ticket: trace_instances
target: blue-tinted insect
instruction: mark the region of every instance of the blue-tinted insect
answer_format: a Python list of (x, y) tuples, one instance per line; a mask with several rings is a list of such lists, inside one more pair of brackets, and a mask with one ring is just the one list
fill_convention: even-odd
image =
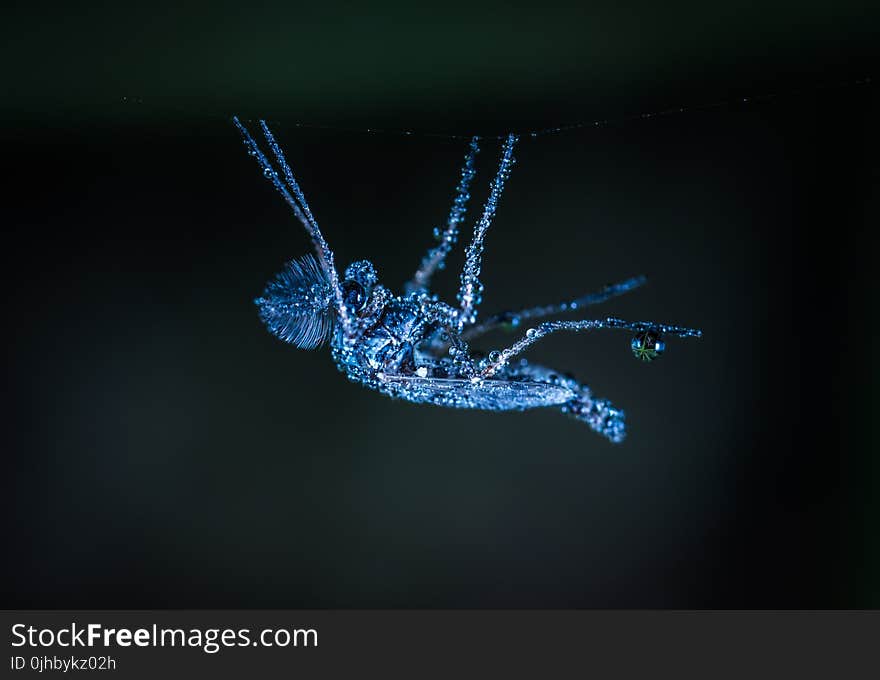
[[(395, 398), (449, 407), (502, 411), (554, 406), (585, 423), (615, 443), (625, 437), (624, 413), (606, 400), (595, 398), (588, 387), (554, 370), (514, 358), (542, 338), (559, 331), (622, 329), (635, 333), (631, 343), (634, 354), (645, 361), (656, 358), (664, 349), (663, 336), (700, 337), (702, 331), (652, 322), (627, 322), (613, 317), (598, 320), (542, 322), (526, 329), (528, 320), (580, 309), (629, 291), (645, 282), (642, 277), (633, 278), (568, 302), (498, 314), (477, 324), (477, 312), (483, 289), (479, 279), (484, 240), (513, 164), (516, 135), (508, 135), (503, 143), (499, 165), (486, 202), (466, 251), (466, 262), (461, 274), (457, 306), (446, 304), (429, 292), (431, 277), (442, 265), (455, 242), (465, 215), (478, 151), (478, 138), (471, 139), (445, 229), (434, 230), (438, 243), (427, 253), (401, 296), (379, 284), (374, 266), (366, 260), (349, 265), (340, 279), (331, 251), (280, 148), (264, 120), (259, 124), (281, 172), (275, 169), (245, 127), (235, 118), (248, 150), (308, 232), (316, 252), (288, 263), (256, 301), (262, 320), (275, 336), (300, 348), (313, 349), (329, 340), (335, 364), (351, 380)], [(519, 329), (523, 336), (509, 347), (480, 358), (470, 350), (468, 342), (497, 327)]]

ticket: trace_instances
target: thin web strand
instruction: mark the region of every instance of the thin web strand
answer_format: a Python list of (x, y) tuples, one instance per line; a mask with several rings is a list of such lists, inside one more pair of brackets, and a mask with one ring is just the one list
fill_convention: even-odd
[[(816, 84), (815, 86), (741, 97), (734, 97), (716, 101), (655, 110), (606, 119), (596, 119), (518, 132), (522, 136), (534, 138), (579, 130), (600, 129), (641, 120), (649, 120), (678, 115), (706, 112), (725, 108), (740, 104), (752, 104), (805, 95), (822, 91), (855, 87), (870, 86), (874, 84), (871, 76), (842, 82)], [(312, 123), (299, 122), (292, 124), (297, 128), (356, 133), (375, 134), (456, 140), (469, 140), (471, 135), (419, 130), (340, 126)], [(479, 135), (483, 140), (504, 140), (508, 134), (487, 134)]]

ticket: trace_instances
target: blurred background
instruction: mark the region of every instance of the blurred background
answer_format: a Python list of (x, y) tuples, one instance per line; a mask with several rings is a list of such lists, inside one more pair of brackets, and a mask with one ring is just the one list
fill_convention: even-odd
[[(831, 3), (657, 3), (526, 9), (445, 4), (299, 7), (288, 3), (35, 7), (4, 10), (0, 112), (4, 158), (6, 425), (2, 606), (29, 608), (376, 607), (789, 607), (880, 607), (880, 469), (875, 431), (876, 295), (872, 234), (878, 223), (877, 89), (878, 13), (875, 2)], [(553, 410), (503, 415), (400, 404), (346, 382), (325, 351), (304, 352), (278, 342), (261, 327), (252, 300), (286, 260), (309, 252), (308, 238), (243, 149), (229, 117), (269, 119), (342, 266), (358, 258), (372, 259), (385, 286), (401, 288), (446, 217), (468, 136), (606, 121), (553, 135), (525, 138), (484, 254), (485, 313), (560, 300), (636, 274), (648, 275), (649, 286), (589, 312), (702, 327), (703, 340), (669, 341), (666, 356), (649, 366), (635, 361), (622, 334), (556, 336), (536, 346), (530, 357), (575, 375), (626, 411), (630, 437), (617, 447)], [(470, 217), (474, 216), (497, 160), (497, 144), (485, 142)], [(459, 249), (436, 288), (451, 300), (463, 257)], [(483, 350), (505, 347), (513, 336), (488, 336)]]

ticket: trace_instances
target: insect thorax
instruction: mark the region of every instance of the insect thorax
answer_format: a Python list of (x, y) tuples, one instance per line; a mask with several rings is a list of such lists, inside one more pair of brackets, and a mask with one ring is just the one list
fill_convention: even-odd
[(414, 356), (415, 346), (423, 336), (427, 325), (418, 305), (407, 299), (394, 297), (370, 317), (360, 320), (361, 330), (355, 338), (347, 338), (342, 329), (338, 328), (333, 341), (333, 358), (339, 368), (351, 379), (360, 382), (373, 379), (377, 373), (385, 372), (394, 374), (411, 372), (415, 367)]

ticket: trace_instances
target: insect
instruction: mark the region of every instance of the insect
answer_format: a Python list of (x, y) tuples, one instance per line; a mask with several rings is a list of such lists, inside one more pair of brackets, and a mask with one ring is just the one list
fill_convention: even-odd
[[(653, 361), (665, 348), (664, 336), (701, 337), (700, 330), (653, 322), (630, 322), (611, 317), (596, 320), (525, 322), (591, 306), (630, 291), (644, 283), (644, 277), (635, 277), (563, 303), (501, 313), (476, 321), (484, 287), (479, 280), (485, 240), (515, 160), (513, 154), (518, 137), (510, 133), (503, 142), (498, 167), (466, 253), (456, 305), (447, 304), (430, 292), (431, 277), (442, 267), (457, 238), (465, 217), (480, 139), (471, 138), (445, 228), (435, 230), (436, 245), (430, 248), (400, 296), (379, 283), (375, 267), (368, 260), (355, 261), (339, 276), (333, 254), (281, 149), (265, 121), (260, 121), (261, 130), (280, 171), (272, 164), (239, 118), (233, 118), (250, 155), (256, 158), (264, 174), (292, 209), (311, 239), (315, 253), (289, 262), (255, 301), (267, 329), (282, 340), (303, 349), (315, 349), (329, 340), (334, 363), (350, 380), (394, 398), (446, 407), (505, 411), (554, 406), (616, 443), (625, 439), (625, 414), (605, 399), (596, 398), (587, 386), (551, 368), (531, 363), (520, 356), (534, 343), (554, 333), (618, 328), (635, 334), (630, 343), (636, 358)], [(498, 326), (520, 331), (522, 336), (508, 347), (483, 357), (471, 350), (469, 343)]]

